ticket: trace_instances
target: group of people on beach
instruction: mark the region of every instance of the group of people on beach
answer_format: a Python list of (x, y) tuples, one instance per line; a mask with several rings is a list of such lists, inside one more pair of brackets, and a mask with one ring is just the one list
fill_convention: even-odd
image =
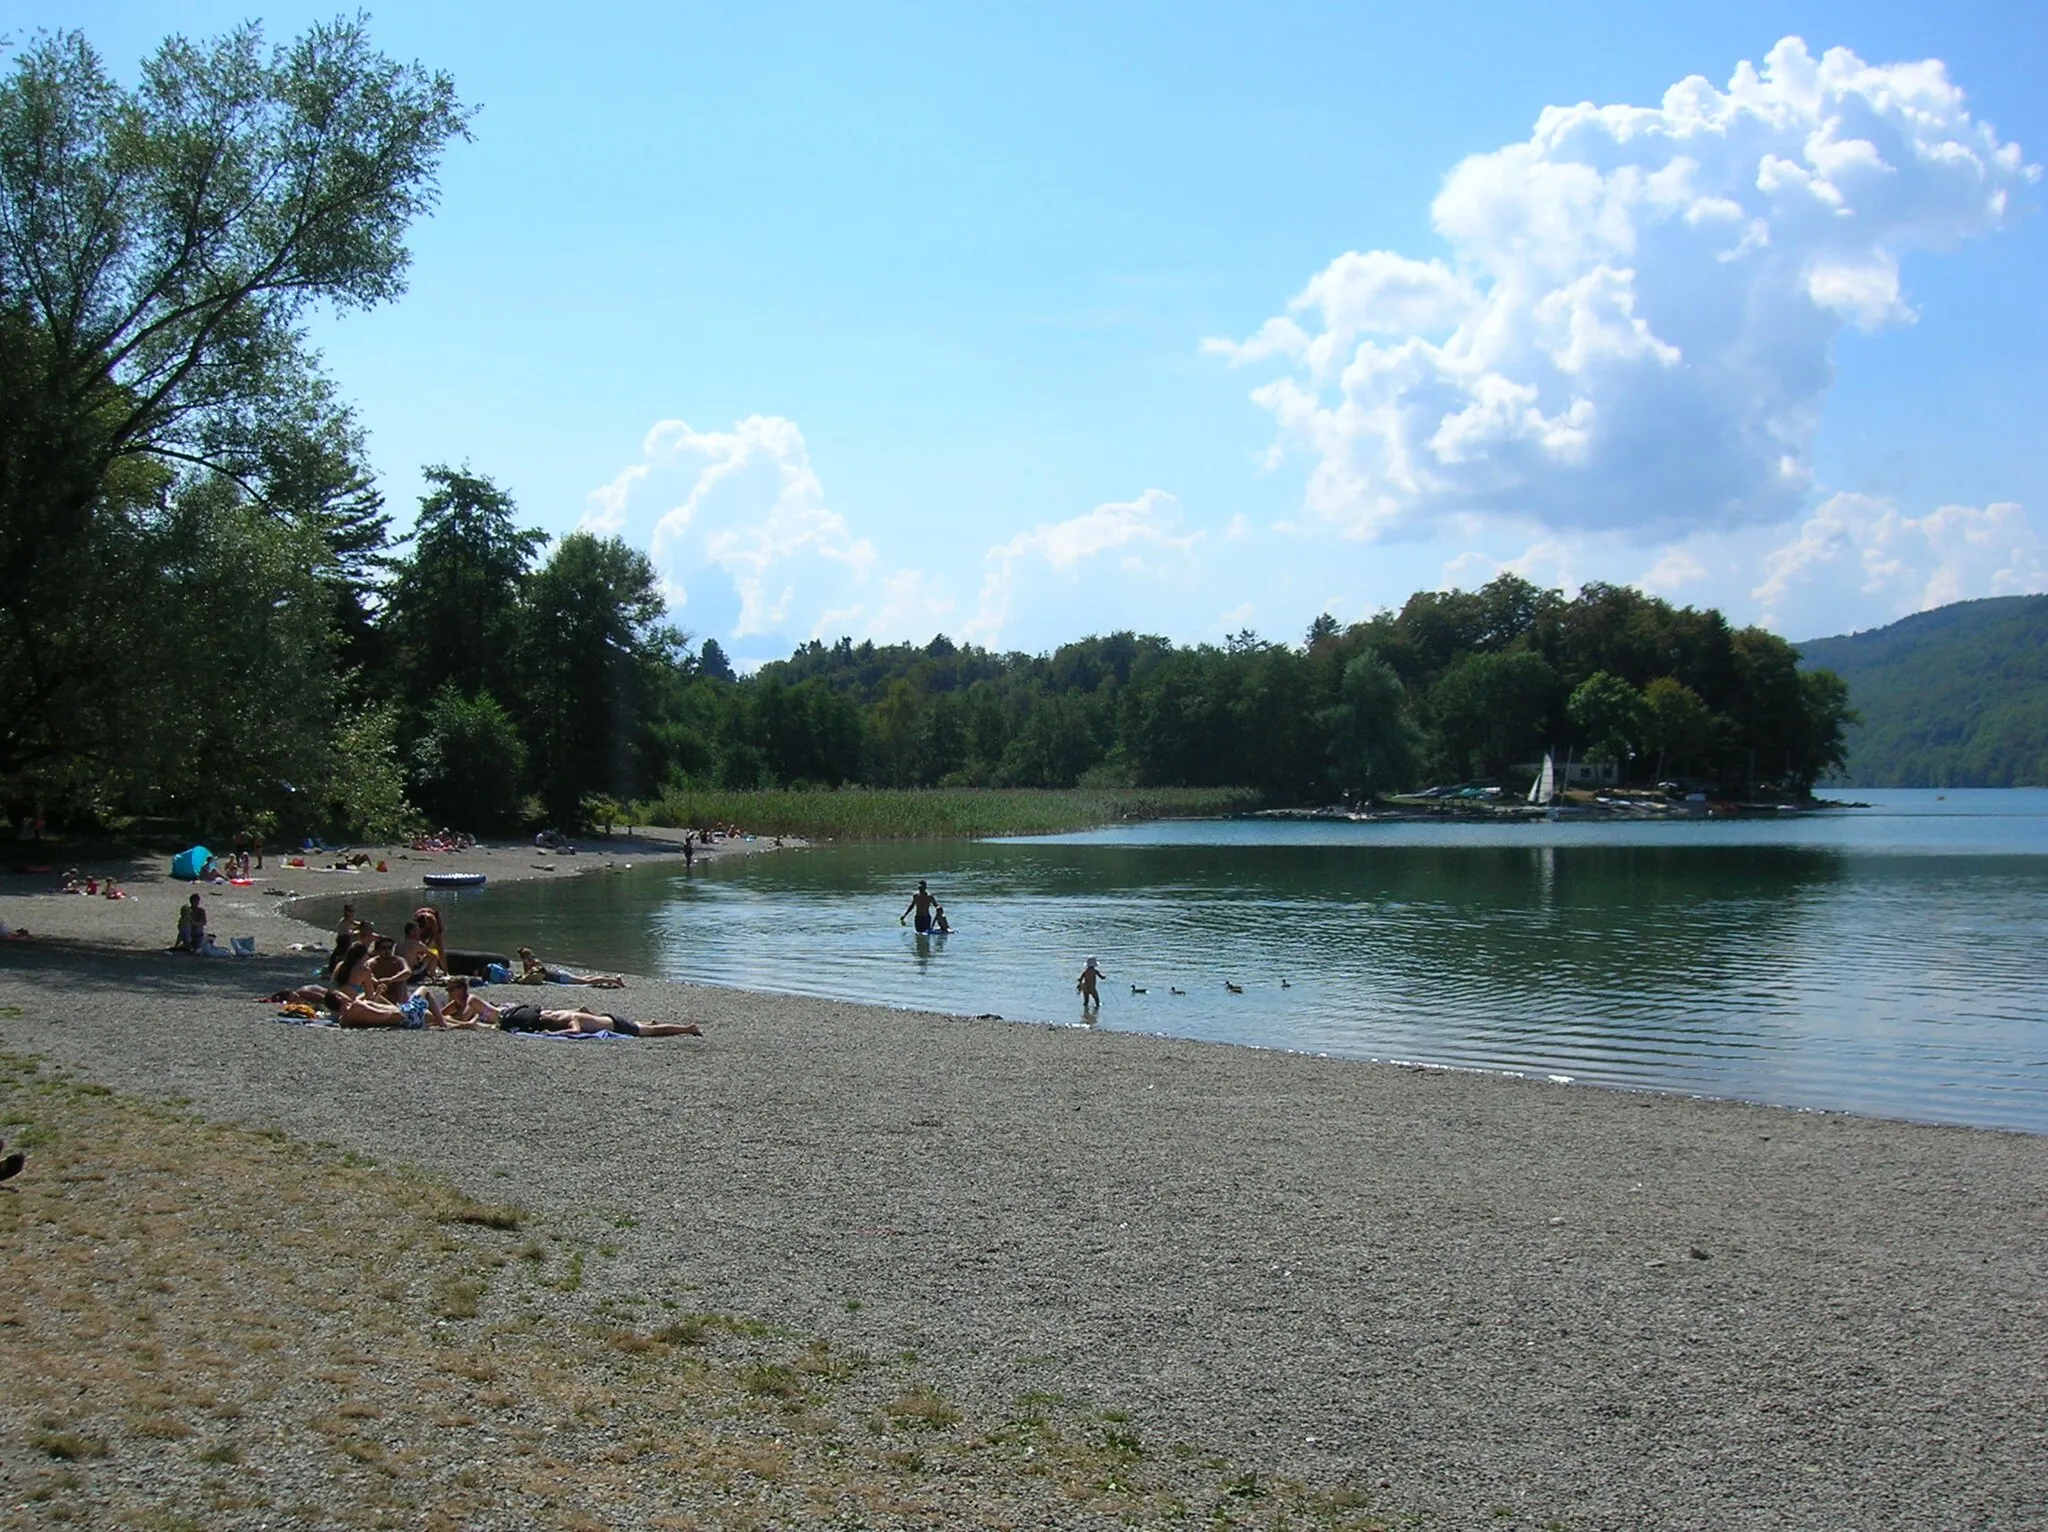
[(617, 1012), (600, 1012), (588, 1007), (551, 1007), (522, 1000), (493, 1005), (473, 992), (473, 980), (488, 979), (496, 969), (511, 984), (560, 984), (623, 989), (625, 980), (616, 975), (583, 975), (543, 963), (527, 948), (519, 948), (520, 971), (515, 975), (498, 955), (450, 950), (439, 908), (420, 906), (399, 937), (377, 932), (369, 921), (357, 919), (353, 903), (345, 907), (322, 978), (315, 983), (259, 997), (308, 1020), (325, 1014), (342, 1027), (463, 1030), (488, 1028), (560, 1036), (605, 1032), (634, 1037), (702, 1036), (696, 1024), (641, 1022)]
[(112, 900), (122, 900), (130, 897), (125, 891), (119, 888), (117, 880), (111, 874), (103, 879), (94, 874), (81, 874), (75, 867), (67, 871), (60, 885), (60, 893), (102, 897)]

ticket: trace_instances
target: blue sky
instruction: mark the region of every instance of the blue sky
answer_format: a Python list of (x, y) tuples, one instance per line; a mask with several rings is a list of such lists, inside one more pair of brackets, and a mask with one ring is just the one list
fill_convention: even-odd
[[(1641, 5), (1318, 6), (541, 6), (419, 3), (372, 14), (380, 47), (450, 72), (480, 113), (443, 168), (441, 211), (415, 231), (410, 293), (386, 309), (315, 325), (332, 372), (361, 415), (394, 512), (408, 521), (425, 462), (466, 462), (508, 487), (533, 526), (614, 530), (656, 557), (681, 626), (754, 663), (814, 637), (957, 638), (1032, 650), (1119, 626), (1208, 641), (1245, 627), (1293, 641), (1320, 610), (1350, 621), (1426, 588), (1477, 584), (1506, 567), (1549, 585), (1621, 580), (1802, 638), (1874, 625), (1947, 599), (2048, 588), (2046, 186), (2048, 17), (2039, 6)], [(27, 0), (9, 27), (79, 26), (121, 74), (166, 33), (208, 36), (252, 14), (240, 5)], [(292, 3), (257, 13), (275, 41), (330, 11)]]

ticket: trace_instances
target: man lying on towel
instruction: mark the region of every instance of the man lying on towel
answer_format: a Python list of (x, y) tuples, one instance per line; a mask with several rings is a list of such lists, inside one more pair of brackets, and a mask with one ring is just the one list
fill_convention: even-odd
[(497, 1024), (502, 1030), (561, 1036), (583, 1033), (610, 1032), (633, 1037), (702, 1036), (701, 1029), (695, 1024), (637, 1022), (616, 1013), (595, 1012), (586, 1007), (572, 1009), (545, 1009), (529, 1002), (497, 1006)]

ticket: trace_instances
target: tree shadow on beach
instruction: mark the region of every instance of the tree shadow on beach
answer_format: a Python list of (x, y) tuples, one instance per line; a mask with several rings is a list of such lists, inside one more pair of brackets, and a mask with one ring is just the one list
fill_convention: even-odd
[(0, 953), (0, 980), (16, 977), (74, 993), (165, 998), (209, 1002), (225, 998), (242, 1000), (311, 981), (320, 958), (310, 954), (256, 955), (244, 958), (217, 959), (167, 951), (150, 951), (67, 939), (41, 938), (8, 942)]

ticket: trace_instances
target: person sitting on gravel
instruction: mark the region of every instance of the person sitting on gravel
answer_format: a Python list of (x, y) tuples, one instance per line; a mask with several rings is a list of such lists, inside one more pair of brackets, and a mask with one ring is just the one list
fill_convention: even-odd
[(207, 916), (200, 895), (194, 892), (179, 912), (177, 936), (173, 946), (174, 951), (197, 952), (205, 946)]
[(433, 973), (434, 954), (419, 937), (419, 929), (416, 920), (405, 923), (403, 935), (396, 947), (397, 955), (405, 960), (413, 975), (415, 984), (422, 981)]
[(440, 1026), (453, 1029), (472, 1029), (497, 1026), (499, 1022), (499, 1010), (470, 992), (468, 979), (463, 976), (452, 976), (448, 979), (446, 998), (441, 1007)]
[(625, 987), (624, 978), (616, 975), (580, 975), (570, 971), (541, 963), (529, 948), (522, 947), (516, 950), (522, 964), (522, 971), (513, 978), (514, 983), (578, 985), (616, 989)]
[(375, 983), (375, 976), (370, 969), (370, 947), (358, 939), (350, 943), (339, 958), (332, 963), (326, 973), (327, 985), (358, 995), (370, 994)]
[(368, 970), (377, 992), (384, 993), (395, 999), (402, 1000), (402, 994), (392, 994), (393, 988), (402, 989), (408, 987), (412, 974), (411, 966), (397, 953), (395, 939), (387, 934), (375, 937), (368, 961)]
[(642, 1023), (615, 1013), (595, 1012), (584, 1006), (574, 1009), (549, 1009), (523, 1002), (498, 1008), (497, 1024), (502, 1030), (560, 1036), (607, 1031), (632, 1037), (703, 1036), (697, 1024)]

